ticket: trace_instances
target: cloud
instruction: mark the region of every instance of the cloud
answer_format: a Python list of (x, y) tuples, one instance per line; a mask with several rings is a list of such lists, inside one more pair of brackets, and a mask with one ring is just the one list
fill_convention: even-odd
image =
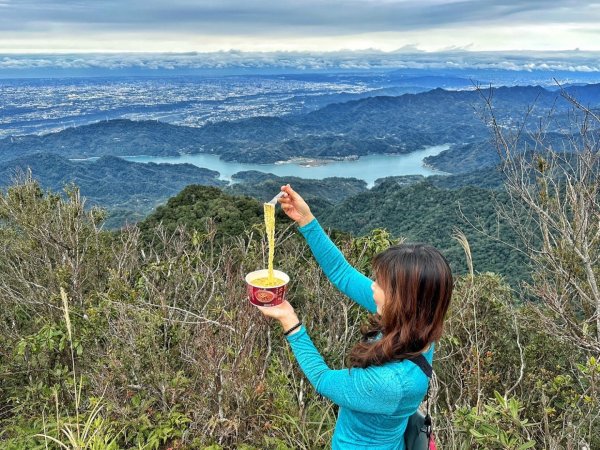
[(529, 49), (534, 50), (583, 49), (600, 51), (600, 40), (594, 38), (599, 34), (600, 6), (598, 0), (422, 0), (168, 0), (0, 0), (0, 52), (14, 53), (43, 52), (177, 52), (195, 50), (206, 52), (235, 49), (247, 51), (327, 51), (345, 49), (355, 50), (373, 48), (389, 51), (400, 48), (408, 54), (411, 47), (434, 51), (468, 48), (472, 51)]
[(262, 70), (266, 69), (289, 70), (361, 70), (366, 69), (381, 70), (404, 69), (484, 69), (540, 71), (600, 72), (600, 52), (565, 51), (561, 52), (473, 52), (456, 49), (440, 52), (426, 52), (410, 47), (397, 52), (365, 51), (343, 51), (323, 53), (293, 52), (272, 52), (266, 53), (233, 51), (209, 53), (152, 53), (48, 55), (0, 55), (0, 74), (5, 70), (60, 69), (68, 70), (85, 69), (106, 69), (111, 70), (134, 69), (145, 71), (167, 70), (175, 72), (185, 70), (205, 69), (209, 70), (232, 69)]
[(465, 25), (504, 24), (539, 24), (566, 23), (595, 25), (600, 18), (600, 9), (596, 1), (560, 0), (549, 2), (545, 0), (458, 0), (406, 0), (402, 1), (370, 0), (288, 0), (284, 1), (264, 0), (169, 0), (104, 0), (92, 2), (80, 0), (1, 0), (2, 14), (0, 18), (0, 30), (48, 32), (71, 31), (93, 30), (108, 32), (138, 32), (142, 31), (177, 32), (181, 31), (220, 35), (243, 35), (247, 34), (276, 35), (288, 33), (331, 35), (405, 31)]

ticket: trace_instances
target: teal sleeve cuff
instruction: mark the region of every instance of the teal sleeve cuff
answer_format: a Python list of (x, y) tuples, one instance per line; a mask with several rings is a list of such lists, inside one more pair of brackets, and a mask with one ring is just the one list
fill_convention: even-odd
[(300, 339), (304, 336), (307, 335), (307, 332), (303, 324), (299, 329), (300, 330), (288, 336), (286, 336), (286, 340), (291, 343), (291, 342), (295, 342)]
[(309, 223), (303, 226), (297, 228), (303, 234), (308, 231), (312, 230), (319, 227), (319, 223), (316, 218), (313, 218)]

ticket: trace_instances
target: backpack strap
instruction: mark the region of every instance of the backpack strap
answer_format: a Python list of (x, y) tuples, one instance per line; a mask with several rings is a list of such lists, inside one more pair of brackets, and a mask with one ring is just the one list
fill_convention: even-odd
[[(426, 359), (423, 354), (420, 354), (414, 357), (407, 359), (417, 365), (421, 369), (428, 379), (431, 379), (433, 374), (433, 369), (430, 363)], [(424, 429), (420, 430), (425, 433), (428, 439), (428, 442), (431, 442), (432, 427), (432, 423), (431, 418), (429, 412), (429, 394), (430, 382), (428, 382), (426, 397), (426, 409), (427, 407), (426, 415), (424, 421)]]
[(408, 359), (410, 361), (417, 365), (424, 373), (428, 378), (431, 378), (433, 374), (433, 369), (429, 362), (426, 359), (422, 353), (418, 355)]

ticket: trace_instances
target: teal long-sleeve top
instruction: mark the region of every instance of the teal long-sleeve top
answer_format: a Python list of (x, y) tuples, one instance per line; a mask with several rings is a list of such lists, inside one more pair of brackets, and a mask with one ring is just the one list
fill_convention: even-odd
[[(286, 337), (302, 370), (317, 392), (340, 406), (332, 443), (332, 449), (404, 450), (404, 436), (409, 416), (417, 410), (427, 391), (428, 379), (419, 367), (407, 360), (389, 362), (380, 366), (334, 370), (329, 368), (307, 333), (303, 325), (298, 332)], [(372, 281), (352, 267), (326, 234), (315, 218), (308, 224), (299, 228), (317, 261), (328, 278), (339, 290), (372, 313), (377, 312), (371, 287)], [(424, 355), (431, 365), (433, 354), (433, 344)]]

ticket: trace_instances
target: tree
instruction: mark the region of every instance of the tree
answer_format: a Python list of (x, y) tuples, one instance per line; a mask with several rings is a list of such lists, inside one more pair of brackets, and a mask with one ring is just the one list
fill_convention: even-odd
[[(532, 281), (524, 284), (526, 292), (533, 297), (538, 312), (551, 332), (581, 349), (598, 354), (600, 350), (600, 291), (599, 287), (600, 267), (600, 164), (599, 143), (600, 117), (593, 111), (580, 103), (563, 90), (560, 95), (573, 106), (567, 126), (562, 125), (563, 148), (545, 142), (545, 137), (555, 124), (552, 112), (546, 116), (534, 118), (535, 105), (530, 107), (522, 124), (517, 127), (511, 127), (497, 120), (492, 107), (492, 92), (479, 89), (486, 106), (486, 118), (494, 133), (495, 141), (505, 179), (505, 187), (510, 199), (508, 206), (499, 205), (499, 213), (516, 232), (522, 245), (515, 244), (514, 248), (527, 254), (531, 263)], [(532, 148), (521, 143), (524, 136), (534, 143)]]

